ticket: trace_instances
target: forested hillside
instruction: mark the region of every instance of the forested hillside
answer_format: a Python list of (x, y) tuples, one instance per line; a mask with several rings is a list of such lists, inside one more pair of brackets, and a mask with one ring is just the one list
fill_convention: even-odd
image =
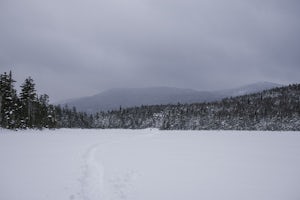
[(161, 129), (187, 129), (208, 130), (212, 129), (233, 130), (300, 130), (300, 84), (295, 84), (285, 87), (277, 88), (249, 95), (231, 98), (226, 98), (221, 101), (209, 103), (187, 104), (168, 105), (146, 106), (137, 107), (125, 109), (120, 108), (118, 111), (114, 111), (98, 113), (95, 117), (95, 123), (93, 126), (99, 128), (146, 128), (153, 127)]
[(141, 129), (146, 128), (173, 129), (214, 130), (218, 129), (227, 130), (300, 130), (300, 85), (296, 84), (264, 91), (259, 93), (224, 99), (219, 101), (208, 103), (165, 105), (143, 106), (115, 110), (106, 112), (100, 112), (93, 115), (89, 115), (83, 112), (77, 112), (75, 107), (69, 108), (68, 106), (62, 107), (49, 104), (49, 98), (47, 94), (37, 95), (34, 82), (32, 78), (27, 78), (21, 86), (21, 91), (18, 95), (14, 87), (14, 81), (11, 73), (5, 73), (0, 75), (0, 124), (2, 128), (13, 129), (41, 128), (109, 128)]

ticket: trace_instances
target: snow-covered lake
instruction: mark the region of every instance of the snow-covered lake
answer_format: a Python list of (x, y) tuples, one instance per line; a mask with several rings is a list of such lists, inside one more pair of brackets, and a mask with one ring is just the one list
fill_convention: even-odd
[(35, 131), (22, 131), (14, 132), (0, 129), (0, 200), (153, 200), (295, 200), (300, 200), (300, 132), (199, 131), (174, 131), (144, 130), (74, 130), (70, 129)]

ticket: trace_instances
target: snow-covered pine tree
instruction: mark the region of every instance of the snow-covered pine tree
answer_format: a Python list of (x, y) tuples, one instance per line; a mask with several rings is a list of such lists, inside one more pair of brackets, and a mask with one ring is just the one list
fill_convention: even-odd
[(30, 77), (26, 79), (25, 80), (25, 81), (21, 86), (20, 100), (22, 105), (22, 110), (21, 115), (23, 119), (22, 124), (22, 128), (34, 128), (35, 124), (35, 115), (37, 104), (37, 96), (35, 88), (35, 84), (32, 78)]
[(0, 123), (1, 127), (13, 129), (14, 128), (16, 128), (17, 124), (17, 117), (18, 101), (16, 91), (14, 88), (14, 82), (16, 82), (12, 79), (12, 75), (11, 70), (8, 75), (5, 71), (5, 73), (0, 75)]

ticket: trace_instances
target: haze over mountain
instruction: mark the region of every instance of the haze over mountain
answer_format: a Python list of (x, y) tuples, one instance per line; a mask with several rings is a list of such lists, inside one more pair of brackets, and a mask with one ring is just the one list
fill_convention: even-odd
[(50, 96), (52, 102), (58, 102), (70, 98), (89, 96), (108, 89), (156, 86), (169, 86), (181, 88), (191, 88), (201, 91), (234, 88), (251, 83), (266, 81), (284, 84), (300, 83), (300, 61), (299, 57), (300, 47), (300, 22), (300, 0), (225, 0), (104, 0), (53, 0), (49, 1), (29, 0), (0, 0), (0, 22), (1, 26), (0, 43), (0, 73), (13, 71), (15, 80), (25, 80), (29, 75), (33, 78), (37, 86), (37, 90)]
[(120, 105), (123, 108), (145, 105), (171, 104), (184, 103), (209, 102), (219, 100), (226, 97), (231, 97), (243, 95), (258, 92), (269, 89), (281, 86), (283, 85), (267, 82), (260, 82), (258, 83), (252, 84), (244, 86), (237, 88), (224, 90), (214, 91), (199, 91), (191, 89), (186, 89), (170, 87), (160, 87), (138, 88), (119, 88), (108, 90), (93, 96), (91, 96), (59, 102), (58, 104), (65, 105), (71, 107), (75, 106), (78, 111), (84, 111), (90, 113), (94, 113), (100, 111), (105, 111), (119, 109)]

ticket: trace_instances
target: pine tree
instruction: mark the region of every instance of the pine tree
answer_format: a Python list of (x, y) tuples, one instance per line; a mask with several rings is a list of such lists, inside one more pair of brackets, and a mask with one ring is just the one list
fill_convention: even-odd
[(39, 128), (48, 127), (49, 105), (49, 96), (46, 94), (42, 95), (40, 95), (38, 99), (37, 107), (35, 115), (35, 122), (37, 127)]
[(16, 91), (14, 88), (14, 82), (15, 82), (12, 78), (12, 74), (10, 71), (9, 74), (5, 73), (0, 75), (0, 124), (1, 126), (6, 128), (13, 129), (17, 127), (17, 111), (18, 107), (17, 102), (18, 104)]
[(38, 103), (37, 100), (37, 96), (33, 79), (30, 77), (25, 80), (25, 81), (21, 86), (20, 101), (21, 99), (22, 106), (22, 110), (21, 115), (24, 120), (23, 121), (23, 128), (33, 128), (35, 125), (36, 124), (35, 119), (36, 116), (35, 116)]

